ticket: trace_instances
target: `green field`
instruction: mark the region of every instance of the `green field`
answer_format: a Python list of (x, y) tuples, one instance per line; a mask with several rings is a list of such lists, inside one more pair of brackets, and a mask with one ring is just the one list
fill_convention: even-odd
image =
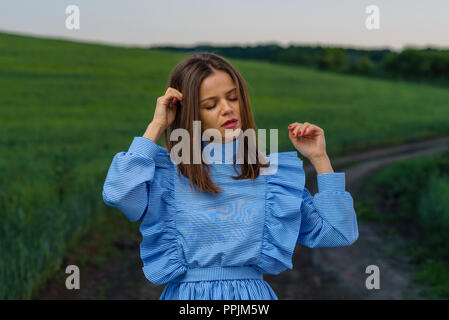
[[(0, 33), (0, 253), (0, 299), (21, 297), (29, 298), (37, 286), (59, 269), (67, 244), (83, 233), (91, 222), (107, 213), (101, 193), (107, 171), (115, 153), (127, 150), (134, 136), (141, 136), (153, 116), (156, 99), (163, 94), (170, 71), (186, 55), (139, 48), (126, 48), (20, 36)], [(250, 99), (258, 128), (279, 128), (279, 151), (294, 151), (288, 137), (287, 126), (292, 122), (310, 122), (325, 129), (327, 150), (330, 157), (379, 145), (393, 144), (446, 134), (449, 130), (449, 90), (435, 87), (319, 72), (314, 70), (258, 62), (229, 59), (247, 81), (250, 92)]]

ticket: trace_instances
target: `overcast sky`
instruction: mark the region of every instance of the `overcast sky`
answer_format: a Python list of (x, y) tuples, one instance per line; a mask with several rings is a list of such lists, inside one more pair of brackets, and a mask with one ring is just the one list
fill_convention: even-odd
[[(68, 38), (84, 41), (136, 46), (163, 45), (191, 45), (209, 43), (219, 45), (235, 44), (252, 45), (260, 43), (275, 42), (281, 45), (295, 44), (316, 45), (335, 45), (349, 47), (359, 47), (400, 49), (407, 45), (421, 47), (428, 46), (449, 48), (449, 0), (304, 0), (300, 1), (286, 0), (269, 1), (265, 0), (166, 0), (162, 1), (150, 0), (69, 0), (46, 0), (36, 1), (14, 0), (0, 0), (0, 31), (61, 38)], [(70, 30), (66, 29), (66, 9), (67, 5), (78, 5), (80, 12), (80, 30)], [(365, 25), (368, 14), (364, 11), (368, 5), (376, 5), (380, 11), (380, 30), (368, 30)]]

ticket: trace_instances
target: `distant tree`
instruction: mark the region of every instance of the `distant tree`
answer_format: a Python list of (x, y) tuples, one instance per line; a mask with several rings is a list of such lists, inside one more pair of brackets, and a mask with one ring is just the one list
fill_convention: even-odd
[(313, 64), (313, 55), (304, 51), (299, 48), (291, 46), (279, 53), (278, 57), (278, 61), (280, 62), (287, 63), (296, 64), (304, 66), (312, 66)]
[(214, 52), (226, 57), (269, 61), (273, 63), (283, 63), (299, 65), (326, 70), (356, 74), (363, 74), (378, 77), (395, 77), (401, 79), (433, 81), (449, 84), (449, 50), (444, 50), (429, 48), (424, 49), (406, 48), (401, 52), (397, 53), (386, 49), (378, 50), (370, 50), (347, 48), (312, 46), (297, 46), (291, 45), (285, 48), (275, 43), (269, 44), (250, 46), (228, 46), (216, 47), (205, 44), (194, 47), (153, 47), (165, 50), (186, 51), (203, 51)]
[(319, 61), (319, 68), (324, 69), (343, 69), (345, 66), (347, 61), (346, 60), (346, 56), (344, 50), (341, 48), (325, 48), (322, 56), (320, 60)]
[(392, 74), (403, 78), (429, 80), (449, 80), (449, 51), (421, 50), (411, 49), (407, 49), (398, 54), (388, 56), (383, 64), (383, 68)]
[(360, 60), (357, 67), (358, 72), (362, 74), (366, 74), (367, 75), (372, 73), (374, 68), (374, 66), (370, 58), (366, 55), (364, 55)]

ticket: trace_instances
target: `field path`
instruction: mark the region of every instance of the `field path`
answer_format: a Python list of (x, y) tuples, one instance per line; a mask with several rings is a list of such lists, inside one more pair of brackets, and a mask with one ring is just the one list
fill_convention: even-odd
[[(264, 275), (264, 279), (270, 284), (280, 299), (422, 299), (419, 289), (412, 285), (412, 267), (406, 257), (393, 257), (386, 252), (404, 244), (406, 240), (397, 235), (391, 235), (388, 226), (359, 221), (359, 238), (351, 247), (335, 248), (317, 248), (311, 249), (298, 244), (293, 257), (294, 269), (285, 271), (278, 275)], [(138, 241), (128, 243), (116, 243), (122, 250), (122, 256), (110, 261), (101, 269), (87, 267), (81, 270), (81, 290), (67, 290), (61, 281), (52, 281), (43, 287), (34, 299), (158, 299), (165, 286), (156, 286), (146, 280), (141, 269)], [(444, 137), (390, 147), (378, 148), (355, 155), (331, 159), (334, 172), (345, 172), (346, 180), (346, 189), (357, 202), (357, 195), (363, 186), (364, 177), (389, 164), (415, 157), (439, 153), (449, 148), (449, 137)], [(365, 286), (365, 281), (368, 276), (365, 272), (367, 265), (377, 265), (380, 270), (380, 289), (368, 290)], [(304, 160), (304, 167), (306, 174), (306, 186), (313, 196), (317, 191), (315, 170)]]

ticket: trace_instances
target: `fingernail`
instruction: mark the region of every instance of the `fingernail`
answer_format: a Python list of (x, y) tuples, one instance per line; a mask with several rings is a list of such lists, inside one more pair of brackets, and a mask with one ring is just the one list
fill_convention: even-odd
[(291, 128), (291, 125), (289, 125), (288, 128)]
[(295, 136), (295, 133), (293, 133), (292, 136)]
[(297, 134), (300, 135), (301, 135), (301, 131)]

